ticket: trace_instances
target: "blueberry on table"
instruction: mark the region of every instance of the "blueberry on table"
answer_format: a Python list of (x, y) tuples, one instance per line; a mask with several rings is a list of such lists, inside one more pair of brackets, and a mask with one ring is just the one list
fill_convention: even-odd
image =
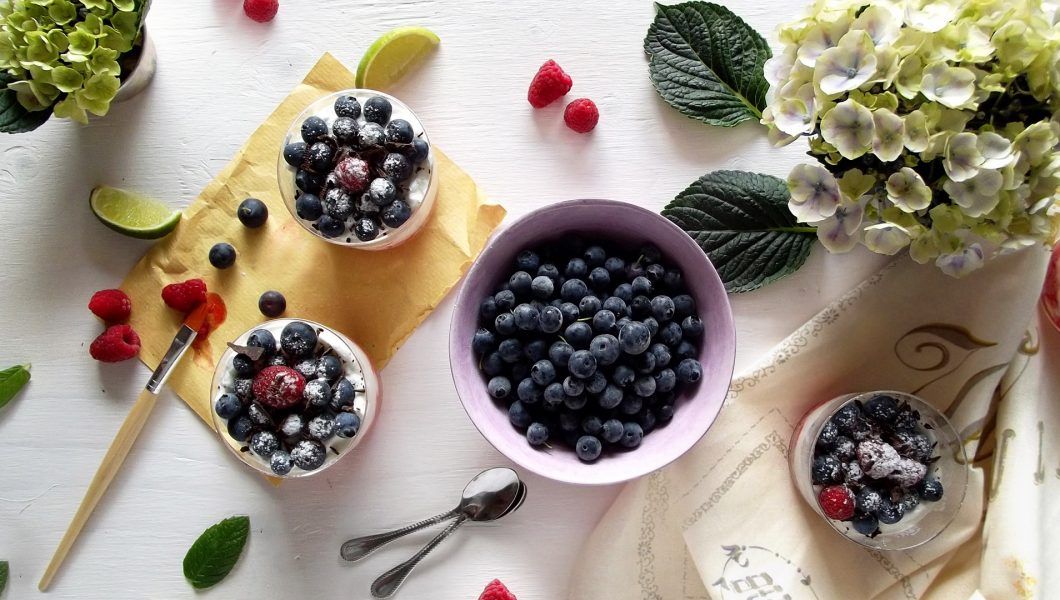
[(601, 430), (601, 437), (606, 441), (610, 443), (617, 443), (622, 439), (624, 432), (624, 427), (622, 421), (615, 419), (609, 419), (603, 422)]
[(602, 451), (602, 445), (598, 438), (591, 435), (586, 435), (579, 438), (576, 447), (576, 453), (579, 459), (585, 462), (590, 462), (596, 460), (600, 455)]
[(336, 238), (342, 236), (346, 231), (346, 226), (344, 222), (329, 215), (322, 215), (316, 223), (316, 227), (325, 238)]
[(539, 422), (533, 422), (527, 429), (526, 436), (528, 443), (534, 446), (540, 446), (546, 444), (549, 438), (549, 430), (547, 426)]
[(407, 121), (403, 119), (394, 119), (387, 124), (385, 128), (386, 138), (387, 143), (393, 145), (406, 145), (411, 143), (414, 137), (414, 133), (412, 125)]
[(236, 441), (243, 442), (249, 438), (254, 428), (254, 424), (247, 415), (241, 415), (228, 421), (227, 430), (229, 435)]
[(284, 147), (283, 154), (285, 160), (291, 167), (299, 168), (303, 162), (307, 145), (305, 142), (294, 142), (288, 144)]
[(237, 210), (237, 217), (244, 226), (248, 228), (258, 228), (264, 225), (268, 218), (268, 209), (264, 202), (255, 198), (247, 198), (241, 202)]
[(412, 164), (418, 164), (424, 161), (429, 156), (429, 146), (427, 142), (421, 139), (415, 139), (405, 150), (406, 155)]
[(384, 177), (377, 177), (371, 181), (368, 187), (368, 194), (371, 202), (381, 207), (388, 205), (394, 201), (397, 197), (397, 188), (393, 182), (389, 179)]
[(243, 407), (242, 403), (239, 398), (232, 394), (223, 394), (217, 400), (215, 404), (215, 411), (222, 419), (229, 420), (236, 416), (242, 411)]
[(332, 132), (337, 142), (342, 145), (349, 146), (355, 146), (357, 143), (357, 138), (359, 129), (359, 125), (354, 118), (344, 117), (338, 117), (332, 124)]
[(325, 175), (321, 173), (316, 173), (306, 170), (299, 170), (296, 174), (295, 181), (296, 185), (301, 191), (312, 194), (317, 194), (321, 189), (326, 179)]
[(299, 195), (295, 202), (295, 210), (299, 218), (310, 221), (315, 221), (320, 218), (323, 213), (323, 208), (321, 200), (317, 195), (309, 193), (304, 193)]
[(879, 526), (879, 519), (873, 514), (856, 514), (852, 520), (851, 524), (854, 530), (864, 535), (872, 537), (878, 532)]
[(334, 421), (335, 429), (335, 434), (342, 438), (353, 438), (357, 433), (361, 424), (361, 419), (356, 413), (350, 412), (339, 412), (335, 417)]
[(334, 111), (337, 116), (353, 119), (358, 118), (361, 114), (361, 106), (356, 97), (348, 95), (338, 97), (334, 104)]
[(275, 353), (277, 347), (275, 338), (271, 331), (264, 329), (256, 329), (248, 337), (246, 344), (249, 347), (263, 348), (266, 356)]
[(280, 341), (280, 345), (282, 349), (288, 356), (295, 357), (306, 357), (311, 355), (315, 350), (317, 342), (317, 334), (313, 327), (306, 323), (301, 321), (294, 321), (286, 325), (281, 332)]
[(308, 144), (320, 141), (328, 135), (328, 126), (324, 119), (317, 116), (310, 116), (301, 124), (301, 135), (303, 140)]
[(379, 224), (373, 219), (367, 216), (355, 219), (352, 229), (355, 235), (360, 241), (365, 242), (373, 240), (379, 235)]
[(210, 250), (208, 258), (211, 264), (218, 269), (226, 269), (234, 265), (236, 258), (236, 252), (233, 246), (227, 243), (216, 243)]
[(374, 96), (365, 101), (362, 111), (366, 121), (382, 125), (386, 124), (390, 119), (392, 112), (392, 104), (385, 97), (379, 96)]
[(630, 448), (634, 448), (640, 445), (643, 438), (643, 429), (638, 423), (632, 422), (626, 422), (623, 426), (623, 434), (621, 440), (622, 447)]
[(700, 380), (702, 376), (702, 367), (698, 360), (690, 358), (685, 358), (678, 365), (676, 372), (678, 380), (683, 383), (692, 384)]
[(510, 405), (508, 413), (510, 422), (516, 427), (520, 429), (528, 427), (532, 421), (532, 417), (525, 407), (520, 401), (516, 400)]
[(646, 351), (650, 345), (651, 339), (651, 333), (647, 326), (640, 322), (634, 321), (630, 321), (622, 326), (618, 335), (618, 340), (622, 351), (627, 354), (634, 355), (640, 354)]
[(265, 316), (272, 318), (278, 317), (284, 313), (286, 309), (286, 300), (282, 293), (274, 290), (270, 290), (261, 294), (259, 298), (258, 305), (259, 311)]
[(278, 450), (273, 453), (269, 459), (271, 469), (276, 475), (281, 476), (287, 475), (293, 469), (293, 460), (288, 452), (282, 450)]
[(383, 147), (385, 143), (385, 132), (382, 126), (376, 123), (369, 122), (362, 125), (358, 131), (357, 142), (359, 146), (362, 150), (370, 150)]

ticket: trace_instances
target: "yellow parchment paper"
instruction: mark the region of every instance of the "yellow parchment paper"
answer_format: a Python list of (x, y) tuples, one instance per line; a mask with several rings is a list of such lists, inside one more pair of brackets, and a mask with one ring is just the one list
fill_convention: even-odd
[[(471, 178), (435, 147), (440, 190), (430, 220), (416, 236), (393, 250), (361, 251), (329, 244), (305, 231), (286, 210), (277, 184), (276, 165), (279, 148), (290, 124), (305, 107), (325, 94), (354, 87), (354, 75), (330, 54), (325, 54), (304, 79), (248, 140), (222, 172), (197, 197), (174, 232), (154, 245), (131, 271), (122, 286), (134, 303), (132, 325), (142, 338), (141, 360), (153, 369), (167, 350), (183, 317), (160, 301), (162, 286), (194, 277), (204, 278), (210, 291), (220, 294), (228, 307), (228, 317), (202, 347), (188, 353), (167, 384), (208, 424), (212, 425), (209, 389), (215, 364), (228, 341), (265, 319), (257, 309), (258, 295), (267, 290), (279, 290), (287, 298), (286, 316), (305, 318), (323, 323), (347, 335), (365, 350), (378, 370), (382, 368), (405, 339), (427, 317), (468, 268), (506, 212), (500, 205), (488, 203)], [(247, 197), (257, 197), (269, 206), (269, 218), (265, 226), (256, 230), (244, 228), (234, 214), (239, 203)], [(208, 262), (209, 247), (223, 240), (232, 244), (239, 254), (234, 266), (222, 272)]]

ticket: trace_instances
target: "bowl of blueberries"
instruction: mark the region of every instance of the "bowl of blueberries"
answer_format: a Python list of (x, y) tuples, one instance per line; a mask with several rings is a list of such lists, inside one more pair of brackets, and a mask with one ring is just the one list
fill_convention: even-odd
[(532, 472), (562, 482), (590, 485), (616, 484), (650, 473), (677, 459), (703, 437), (719, 413), (731, 380), (735, 357), (735, 328), (725, 288), (711, 262), (690, 237), (663, 216), (632, 204), (609, 200), (587, 199), (557, 203), (525, 215), (494, 236), (470, 270), (460, 289), (450, 331), (450, 363), (457, 391), (466, 412), (483, 436), (504, 455)]
[(397, 98), (375, 90), (349, 89), (325, 96), (311, 104), (295, 119), (283, 141), (277, 163), (279, 186), (286, 205), (297, 222), (308, 231), (331, 243), (364, 250), (381, 250), (395, 246), (411, 238), (427, 221), (437, 194), (435, 160), (427, 134), (414, 112)]

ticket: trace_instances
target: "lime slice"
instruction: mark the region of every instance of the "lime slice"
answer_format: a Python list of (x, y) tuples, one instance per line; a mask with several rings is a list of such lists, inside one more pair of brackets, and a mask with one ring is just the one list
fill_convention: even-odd
[(178, 224), (182, 216), (181, 212), (172, 210), (162, 202), (128, 191), (107, 186), (100, 186), (93, 190), (90, 197), (90, 204), (93, 214), (106, 226), (127, 236), (143, 239), (157, 239), (170, 233)]
[(356, 84), (358, 88), (385, 89), (400, 79), (440, 42), (439, 37), (427, 28), (413, 26), (396, 28), (384, 34), (369, 47), (359, 63), (356, 74)]

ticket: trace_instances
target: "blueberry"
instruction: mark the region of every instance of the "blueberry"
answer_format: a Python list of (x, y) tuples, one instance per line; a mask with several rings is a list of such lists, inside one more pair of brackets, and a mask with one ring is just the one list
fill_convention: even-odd
[(547, 276), (540, 275), (532, 279), (531, 286), (531, 291), (534, 297), (544, 300), (550, 299), (554, 292), (554, 282)]
[(579, 395), (573, 396), (565, 394), (564, 401), (564, 405), (568, 408), (575, 411), (581, 410), (587, 404), (588, 400), (585, 395)]
[(584, 393), (586, 385), (585, 386), (585, 381), (574, 376), (568, 376), (562, 381), (564, 392), (567, 396), (578, 396)]
[(510, 422), (516, 427), (522, 429), (528, 427), (532, 421), (531, 415), (520, 401), (516, 400), (510, 405), (508, 413)]
[(848, 403), (838, 410), (831, 420), (836, 426), (840, 432), (846, 433), (850, 433), (861, 416), (860, 408), (854, 403)]
[(618, 334), (618, 340), (622, 351), (627, 354), (634, 355), (640, 354), (646, 351), (650, 345), (651, 339), (650, 331), (647, 326), (642, 323), (635, 321), (630, 321), (622, 326)]
[(280, 341), (280, 346), (287, 355), (294, 357), (306, 357), (312, 354), (315, 350), (317, 342), (317, 334), (313, 327), (302, 321), (293, 321), (285, 326), (281, 332)]
[(533, 279), (529, 273), (525, 271), (516, 271), (509, 279), (508, 283), (513, 293), (518, 297), (528, 297), (531, 293)]
[(880, 493), (874, 489), (866, 486), (857, 492), (855, 496), (855, 506), (858, 511), (864, 513), (873, 513), (882, 505), (882, 497)]
[(623, 425), (623, 434), (621, 439), (621, 443), (624, 447), (633, 448), (639, 446), (643, 438), (643, 430), (639, 424), (634, 422), (628, 422)]
[(215, 404), (215, 411), (220, 417), (226, 420), (233, 418), (241, 412), (243, 407), (241, 402), (238, 397), (233, 394), (222, 394), (217, 400)]
[(589, 246), (583, 253), (583, 258), (589, 267), (602, 267), (607, 257), (606, 251), (601, 246)]
[(856, 445), (854, 441), (847, 437), (843, 436), (839, 436), (833, 445), (832, 452), (834, 454), (842, 461), (849, 461), (854, 460), (856, 453)]
[(286, 300), (283, 294), (275, 290), (269, 290), (259, 295), (258, 306), (259, 310), (265, 317), (274, 318), (278, 317), (284, 313), (286, 309)]
[(624, 283), (617, 286), (614, 291), (614, 296), (619, 298), (628, 305), (632, 302), (634, 295), (632, 289), (632, 285), (628, 283)]
[(614, 363), (621, 357), (621, 352), (618, 340), (614, 335), (608, 334), (603, 334), (595, 336), (590, 343), (590, 351), (598, 364), (606, 366)]
[(638, 276), (631, 281), (633, 295), (651, 296), (653, 292), (653, 285), (647, 277), (643, 276)]
[(880, 423), (887, 423), (893, 421), (898, 413), (898, 406), (897, 402), (893, 397), (886, 395), (878, 395), (864, 403), (864, 410), (866, 414)]
[(559, 307), (563, 315), (564, 323), (568, 325), (576, 321), (580, 318), (580, 312), (578, 306), (571, 302), (562, 302)]
[(497, 307), (496, 302), (493, 296), (487, 296), (480, 304), (479, 314), (485, 321), (491, 321), (495, 319), (497, 315)]
[(906, 514), (912, 511), (919, 505), (920, 499), (915, 493), (908, 493), (901, 497), (900, 502)]
[(503, 290), (496, 293), (494, 297), (498, 311), (509, 311), (515, 307), (515, 294), (510, 290)]
[(249, 438), (251, 433), (254, 428), (254, 424), (247, 415), (242, 415), (228, 421), (227, 430), (230, 437), (239, 442), (244, 442)]
[(348, 95), (338, 97), (334, 104), (334, 112), (340, 117), (345, 117), (355, 119), (359, 117), (361, 113), (361, 107), (359, 102), (356, 97)]
[(522, 356), (522, 345), (519, 339), (509, 338), (501, 341), (498, 347), (498, 352), (503, 360), (509, 364), (519, 361)]
[(905, 513), (904, 506), (900, 503), (892, 503), (888, 498), (883, 498), (879, 507), (876, 512), (879, 522), (888, 525), (897, 523), (903, 518)]
[(835, 456), (825, 454), (814, 459), (811, 468), (812, 483), (820, 485), (826, 485), (842, 481), (842, 464)]
[(649, 375), (644, 375), (636, 379), (633, 384), (634, 393), (643, 398), (651, 396), (655, 393), (657, 388), (655, 379)]
[(334, 419), (326, 415), (318, 415), (309, 420), (306, 426), (306, 430), (309, 437), (323, 442), (328, 440), (335, 435), (335, 423)]
[(317, 228), (324, 237), (329, 238), (334, 238), (342, 236), (346, 230), (346, 226), (344, 221), (334, 218), (328, 215), (322, 215), (316, 223)]
[(285, 160), (291, 167), (299, 168), (304, 160), (305, 152), (308, 145), (304, 142), (295, 142), (287, 144), (284, 148), (283, 155)]
[(588, 289), (583, 280), (574, 278), (566, 280), (561, 287), (561, 297), (568, 302), (580, 302), (588, 293)]
[(307, 358), (296, 363), (293, 368), (306, 379), (314, 378), (315, 376), (317, 362), (311, 358)]
[(599, 436), (603, 427), (603, 422), (598, 415), (589, 414), (582, 419), (581, 428), (583, 432), (590, 435)]
[(608, 271), (602, 267), (594, 267), (588, 276), (589, 285), (596, 290), (605, 290), (610, 284), (611, 277)]
[(941, 499), (944, 491), (941, 482), (936, 479), (929, 480), (924, 478), (917, 486), (917, 493), (922, 500), (935, 502)]
[(625, 365), (618, 365), (613, 371), (611, 376), (614, 383), (622, 387), (630, 386), (636, 378), (636, 374), (632, 369)]
[(644, 433), (646, 435), (656, 428), (657, 418), (654, 412), (646, 409), (641, 411), (637, 416), (637, 423), (641, 426)]
[(330, 144), (323, 142), (315, 142), (308, 147), (306, 155), (308, 159), (310, 169), (318, 173), (328, 173), (334, 165), (335, 152)]
[(335, 219), (340, 221), (344, 221), (351, 216), (354, 210), (354, 204), (352, 196), (345, 190), (339, 187), (335, 187), (327, 191), (322, 200), (322, 205), (325, 213)]
[(678, 365), (676, 372), (678, 380), (684, 383), (693, 384), (700, 380), (702, 376), (702, 367), (698, 360), (691, 358), (684, 358)]
[(600, 455), (602, 451), (602, 445), (598, 438), (591, 435), (586, 435), (579, 438), (576, 447), (576, 453), (579, 459), (585, 462), (590, 462), (596, 460)]
[(538, 328), (545, 333), (555, 333), (562, 327), (563, 317), (560, 309), (553, 306), (546, 306), (540, 312), (538, 323)]
[(317, 364), (316, 372), (316, 376), (327, 381), (333, 381), (343, 373), (343, 368), (341, 360), (337, 357), (332, 355), (327, 355), (320, 358)]
[[(580, 420), (577, 414), (572, 411), (564, 411), (560, 413), (559, 423), (561, 430), (568, 433), (574, 433), (580, 431)], [(576, 437), (573, 441), (576, 443)]]
[(366, 150), (370, 150), (382, 147), (385, 143), (385, 132), (382, 126), (376, 123), (369, 122), (362, 125), (358, 131), (357, 138), (357, 142), (361, 149)]
[(298, 196), (295, 202), (296, 213), (298, 217), (305, 220), (314, 221), (320, 218), (323, 213), (323, 207), (320, 198), (314, 194), (309, 193), (305, 193)]
[(896, 416), (893, 423), (893, 428), (898, 432), (915, 432), (919, 427), (920, 416), (919, 412), (913, 409), (907, 405), (903, 405)]
[(256, 367), (253, 360), (248, 356), (244, 354), (237, 354), (232, 361), (232, 367), (237, 377), (242, 378), (252, 378), (256, 373)]
[(608, 334), (615, 331), (616, 317), (612, 311), (604, 309), (596, 312), (592, 319), (592, 328), (596, 334)]
[(696, 313), (696, 305), (694, 300), (690, 295), (684, 294), (673, 296), (674, 306), (675, 310), (674, 314), (676, 319), (677, 318), (683, 319)]
[(482, 362), (482, 370), (486, 375), (491, 377), (499, 375), (505, 370), (505, 362), (498, 352), (493, 352), (485, 357)]
[(610, 443), (616, 443), (622, 439), (624, 432), (624, 427), (621, 421), (614, 419), (609, 419), (603, 422), (601, 432), (601, 437), (606, 441)]
[(665, 424), (672, 420), (674, 412), (674, 404), (660, 404), (655, 410), (656, 419), (659, 424)]
[(303, 121), (301, 128), (301, 138), (308, 144), (319, 141), (328, 135), (328, 125), (323, 119), (317, 116), (310, 116)]
[(611, 311), (615, 315), (616, 319), (626, 316), (628, 310), (625, 301), (616, 296), (610, 296), (602, 303), (602, 309)]
[(839, 436), (839, 430), (833, 421), (827, 421), (822, 427), (815, 444), (818, 450), (825, 451), (829, 451), (836, 441)]
[(565, 269), (565, 275), (569, 278), (582, 278), (587, 276), (589, 272), (589, 268), (585, 261), (580, 258), (573, 258), (568, 263)]
[(356, 413), (350, 412), (340, 412), (335, 416), (334, 423), (335, 434), (342, 438), (351, 438), (355, 436), (359, 430), (361, 423), (361, 419)]
[(543, 396), (542, 388), (535, 384), (533, 378), (523, 378), (516, 387), (516, 397), (525, 404), (536, 404)]
[(564, 332), (564, 339), (575, 348), (587, 348), (593, 336), (591, 327), (585, 322), (577, 321), (568, 325)]
[(650, 264), (645, 269), (645, 275), (653, 285), (653, 287), (661, 283), (665, 273), (665, 268), (659, 264)]
[(879, 528), (878, 526), (879, 522), (877, 517), (873, 514), (859, 514), (854, 516), (851, 523), (854, 530), (864, 535), (872, 537), (876, 534)]
[(704, 329), (704, 325), (701, 319), (697, 316), (693, 315), (684, 318), (681, 323), (684, 336), (687, 339), (697, 339), (703, 335)]
[(623, 414), (632, 416), (638, 413), (643, 408), (643, 399), (635, 395), (625, 395), (619, 409)]
[(353, 406), (356, 396), (356, 391), (353, 385), (348, 379), (342, 378), (332, 387), (332, 396), (329, 405), (333, 410), (340, 410), (345, 407)]
[(558, 284), (561, 280), (558, 268), (553, 263), (542, 263), (536, 270), (536, 274), (538, 275), (547, 277), (552, 280), (554, 284)]
[(620, 405), (624, 397), (624, 395), (620, 387), (609, 383), (598, 397), (597, 401), (600, 407), (606, 410), (610, 410), (615, 408)]
[(384, 158), (381, 168), (384, 173), (395, 182), (402, 182), (408, 179), (412, 173), (412, 166), (407, 157), (399, 153), (390, 153)]
[(429, 156), (429, 146), (427, 142), (421, 139), (414, 139), (410, 145), (405, 150), (405, 154), (414, 165), (422, 162)]
[(387, 124), (385, 128), (386, 138), (387, 143), (394, 145), (406, 145), (411, 143), (414, 137), (414, 133), (412, 125), (407, 121), (403, 119), (394, 119)]
[(659, 295), (651, 299), (651, 311), (654, 318), (661, 322), (669, 321), (674, 316), (675, 310), (674, 302), (669, 296)]
[(538, 327), (540, 315), (539, 310), (530, 304), (524, 303), (515, 307), (513, 312), (516, 325), (521, 331), (533, 331)]
[(304, 192), (311, 194), (317, 194), (321, 189), (325, 181), (325, 174), (316, 173), (306, 170), (300, 170), (296, 173), (295, 182), (297, 187)]
[(313, 440), (302, 440), (293, 447), (290, 453), (294, 464), (300, 468), (307, 471), (311, 471), (323, 466), (326, 459), (326, 449), (320, 442)]
[(563, 341), (557, 341), (552, 344), (549, 349), (549, 358), (554, 364), (567, 365), (575, 349), (568, 343)]
[(556, 406), (564, 402), (567, 397), (564, 391), (563, 385), (557, 382), (556, 383), (552, 383), (545, 387), (542, 397), (546, 405)]
[(667, 291), (674, 292), (680, 291), (684, 288), (683, 281), (683, 277), (680, 271), (674, 270), (667, 270), (662, 279), (663, 286)]
[(526, 432), (526, 437), (529, 444), (535, 446), (545, 445), (549, 438), (549, 430), (547, 426), (539, 422), (534, 422), (529, 425)]
[(613, 278), (624, 276), (626, 266), (624, 260), (616, 256), (612, 256), (607, 258), (604, 262), (603, 266)]
[(549, 360), (539, 360), (532, 365), (530, 371), (530, 376), (534, 383), (545, 386), (553, 382), (556, 378), (556, 369), (554, 364)]
[(370, 201), (378, 206), (382, 207), (394, 202), (397, 197), (397, 188), (393, 182), (389, 179), (384, 177), (377, 177), (370, 182), (368, 189), (368, 194)]
[(268, 209), (264, 202), (255, 198), (247, 198), (241, 202), (237, 209), (237, 217), (244, 226), (248, 228), (258, 228), (266, 223), (268, 216)]
[(379, 234), (379, 224), (373, 219), (363, 215), (362, 217), (355, 219), (352, 228), (355, 235), (360, 241), (365, 242), (375, 239)]
[(328, 382), (322, 379), (314, 379), (305, 383), (303, 390), (303, 396), (306, 402), (307, 407), (314, 409), (323, 409), (329, 404), (333, 396), (331, 387)]
[(251, 403), (247, 409), (247, 416), (254, 425), (261, 427), (272, 426), (273, 422), (271, 417), (267, 411), (257, 403)]
[(357, 143), (357, 138), (359, 129), (359, 125), (354, 118), (344, 117), (338, 117), (332, 124), (332, 132), (337, 142), (342, 145), (349, 146), (355, 146)]
[(676, 373), (672, 369), (666, 368), (657, 372), (654, 376), (656, 391), (662, 393), (669, 392), (675, 389), (677, 381)]
[(586, 379), (592, 376), (596, 372), (597, 366), (597, 362), (592, 353), (587, 350), (577, 350), (571, 356), (568, 362), (568, 369), (572, 375), (581, 379)]
[(209, 261), (216, 269), (226, 269), (230, 267), (235, 263), (236, 257), (236, 252), (233, 246), (227, 243), (222, 242), (214, 245), (209, 252)]
[(672, 357), (670, 349), (668, 346), (662, 343), (654, 343), (649, 348), (648, 352), (653, 356), (656, 369), (657, 368), (663, 368), (670, 364)]
[(600, 299), (592, 295), (586, 295), (578, 302), (579, 313), (580, 317), (592, 317), (601, 310), (602, 306)]
[(660, 327), (658, 321), (653, 317), (647, 317), (642, 320), (642, 322), (648, 329), (651, 336), (654, 337), (658, 332)]
[(246, 345), (249, 347), (263, 348), (265, 351), (265, 355), (272, 355), (276, 350), (276, 341), (274, 336), (269, 330), (263, 329), (256, 329), (247, 337)]
[(630, 365), (634, 368), (637, 373), (644, 374), (650, 374), (654, 372), (655, 368), (655, 356), (650, 352), (645, 352), (630, 359)]
[(681, 343), (683, 332), (678, 322), (671, 321), (660, 326), (657, 336), (658, 341), (670, 348), (677, 346)]
[(488, 393), (494, 398), (501, 399), (507, 398), (511, 393), (511, 383), (508, 378), (501, 376), (491, 378), (487, 386)]
[(607, 379), (605, 375), (598, 370), (592, 377), (585, 381), (585, 391), (591, 394), (598, 394), (604, 390), (607, 385)]
[(385, 97), (379, 96), (373, 96), (364, 102), (363, 110), (364, 120), (382, 125), (387, 123), (390, 119), (392, 112), (392, 105)]
[(496, 339), (492, 332), (484, 328), (479, 328), (473, 336), (472, 345), (473, 350), (477, 355), (482, 355), (492, 351), (496, 346)]
[(232, 392), (243, 401), (247, 401), (253, 398), (252, 386), (253, 380), (249, 378), (245, 379), (236, 379), (232, 385)]
[(643, 319), (647, 317), (651, 314), (651, 308), (650, 297), (643, 295), (636, 295), (629, 304), (629, 311), (632, 316), (637, 319)]
[(293, 462), (289, 453), (282, 450), (278, 450), (273, 453), (269, 459), (270, 463), (270, 467), (274, 474), (281, 476), (287, 475), (293, 469)]

